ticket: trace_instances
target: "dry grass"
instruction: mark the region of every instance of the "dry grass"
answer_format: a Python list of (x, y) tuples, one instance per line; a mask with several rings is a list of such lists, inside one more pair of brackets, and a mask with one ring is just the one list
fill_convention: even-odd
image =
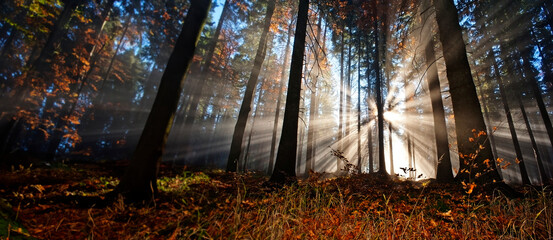
[[(253, 173), (239, 175), (220, 172), (194, 173), (187, 172), (176, 176), (161, 178), (158, 183), (162, 191), (154, 203), (147, 205), (130, 205), (118, 200), (105, 206), (83, 207), (80, 203), (62, 200), (72, 196), (98, 196), (116, 186), (116, 179), (87, 172), (69, 179), (40, 184), (40, 178), (30, 186), (14, 184), (0, 190), (0, 198), (6, 199), (17, 214), (18, 221), (35, 237), (46, 239), (81, 238), (106, 239), (549, 239), (553, 238), (553, 197), (551, 191), (526, 190), (527, 197), (520, 199), (509, 199), (497, 192), (489, 195), (467, 195), (461, 186), (402, 181), (384, 181), (374, 176), (362, 175), (319, 181), (314, 178), (277, 189), (271, 189), (261, 186), (267, 178)], [(26, 179), (27, 174), (52, 174), (42, 170), (38, 172), (33, 171), (5, 173), (5, 179)], [(18, 235), (12, 231), (12, 236)]]

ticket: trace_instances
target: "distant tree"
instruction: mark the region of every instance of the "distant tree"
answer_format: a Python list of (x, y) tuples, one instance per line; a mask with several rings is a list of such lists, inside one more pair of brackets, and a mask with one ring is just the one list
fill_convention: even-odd
[(225, 20), (226, 20), (230, 10), (230, 0), (225, 0), (221, 14), (214, 33), (212, 37), (209, 41), (207, 48), (207, 54), (201, 70), (200, 80), (196, 81), (195, 86), (191, 86), (193, 90), (192, 93), (190, 103), (188, 114), (185, 120), (185, 125), (190, 126), (195, 121), (196, 113), (200, 99), (204, 90), (205, 83), (210, 72), (211, 66), (213, 64), (213, 60), (216, 48), (216, 46), (219, 41), (223, 24)]
[[(496, 58), (494, 51), (490, 49), (488, 57), (489, 61), (494, 69), (494, 74), (499, 86), (499, 91), (501, 99), (502, 104), (504, 109), (511, 136), (512, 141), (515, 151), (516, 157), (516, 161), (519, 166), (522, 180), (524, 184), (530, 184), (530, 180), (527, 172), (526, 167), (521, 148), (516, 131), (513, 118), (509, 104), (508, 99), (508, 95), (503, 78), (501, 76), (499, 67), (497, 63)], [(511, 68), (509, 72), (513, 72), (512, 66), (506, 68)], [(504, 58), (506, 54), (502, 54)], [(505, 63), (508, 59), (504, 59)], [(507, 63), (508, 66), (512, 64)]]
[(173, 119), (178, 103), (182, 88), (183, 81), (191, 61), (194, 55), (194, 50), (208, 14), (211, 3), (211, 0), (191, 0), (191, 4), (184, 22), (182, 29), (164, 72), (161, 81), (157, 95), (137, 147), (131, 158), (131, 161), (117, 188), (118, 192), (131, 199), (146, 199), (153, 196), (157, 193), (157, 185), (156, 181), (159, 167), (167, 139), (173, 123)]
[(300, 101), (302, 73), (303, 62), (305, 50), (305, 43), (309, 4), (309, 0), (299, 0), (298, 14), (293, 47), (292, 58), (286, 103), (283, 126), (274, 169), (270, 179), (271, 182), (282, 183), (286, 182), (288, 178), (293, 178), (296, 176), (295, 169), (296, 165), (295, 163), (298, 132), (298, 122)]
[(317, 127), (316, 120), (318, 111), (317, 96), (317, 84), (319, 76), (321, 70), (319, 66), (321, 66), (321, 47), (318, 43), (321, 38), (321, 30), (322, 14), (320, 14), (316, 30), (316, 35), (312, 43), (315, 50), (313, 51), (314, 63), (314, 73), (310, 74), (311, 76), (311, 83), (309, 88), (311, 91), (310, 97), (309, 122), (307, 133), (306, 163), (306, 173), (308, 174), (310, 170), (314, 171), (314, 163), (316, 152), (316, 143), (315, 132)]

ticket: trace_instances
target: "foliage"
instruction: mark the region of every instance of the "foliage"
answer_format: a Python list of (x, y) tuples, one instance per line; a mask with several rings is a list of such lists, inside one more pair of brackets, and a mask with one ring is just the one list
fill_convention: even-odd
[(230, 174), (219, 171), (203, 172), (183, 172), (175, 175), (163, 168), (160, 184), (163, 188), (158, 199), (148, 205), (127, 204), (119, 200), (100, 206), (85, 206), (71, 199), (72, 194), (99, 196), (106, 190), (112, 189), (109, 176), (118, 168), (89, 165), (78, 165), (65, 169), (50, 169), (38, 168), (14, 172), (2, 172), (0, 179), (3, 186), (0, 190), (0, 198), (6, 199), (19, 214), (19, 222), (28, 229), (33, 237), (46, 239), (81, 238), (110, 239), (142, 239), (146, 238), (179, 239), (218, 239), (222, 238), (253, 239), (301, 239), (314, 238), (353, 239), (418, 239), (422, 238), (445, 239), (545, 239), (553, 237), (553, 195), (549, 189), (541, 191), (525, 189), (526, 197), (521, 199), (509, 199), (498, 193), (467, 195), (459, 185), (440, 184), (432, 182), (386, 181), (368, 174), (360, 174), (349, 177), (323, 180), (312, 179), (271, 191), (261, 185), (267, 179), (258, 173)]

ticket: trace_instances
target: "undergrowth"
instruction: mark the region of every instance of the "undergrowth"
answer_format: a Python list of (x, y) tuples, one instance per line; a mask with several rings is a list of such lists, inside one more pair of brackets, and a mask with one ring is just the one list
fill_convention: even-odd
[[(170, 177), (161, 177), (158, 182), (160, 192), (155, 202), (149, 205), (126, 204), (121, 198), (105, 207), (83, 208), (70, 201), (57, 201), (61, 198), (77, 195), (98, 196), (114, 188), (117, 182), (114, 178), (88, 171), (64, 180), (63, 174), (56, 174), (60, 179), (46, 183), (34, 182), (32, 187), (20, 181), (5, 185), (0, 190), (0, 197), (9, 203), (20, 224), (34, 237), (42, 239), (69, 239), (82, 238), (105, 239), (548, 239), (553, 238), (553, 197), (550, 191), (523, 189), (527, 196), (520, 199), (509, 199), (497, 192), (489, 195), (467, 194), (461, 185), (436, 184), (432, 182), (386, 181), (370, 175), (358, 174), (347, 177), (324, 180), (312, 178), (276, 190), (263, 187), (262, 183), (268, 179), (262, 175), (254, 173), (240, 174), (230, 174), (219, 171), (205, 172), (186, 172)], [(27, 179), (25, 174), (43, 175), (53, 174), (43, 170), (37, 171), (31, 170), (25, 173), (18, 172), (3, 178), (12, 180)], [(6, 234), (6, 230), (17, 237), (15, 230), (3, 229), (0, 234)]]

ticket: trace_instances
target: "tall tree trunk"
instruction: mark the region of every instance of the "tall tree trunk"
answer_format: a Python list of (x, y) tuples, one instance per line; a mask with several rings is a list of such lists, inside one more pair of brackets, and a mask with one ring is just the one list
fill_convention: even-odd
[[(438, 162), (436, 179), (441, 182), (451, 182), (453, 179), (452, 166), (450, 157), (448, 137), (441, 92), (440, 82), (437, 69), (434, 49), (435, 45), (434, 37), (431, 30), (433, 25), (429, 25), (428, 28), (430, 31), (428, 42), (425, 47), (425, 57), (427, 69), (427, 80), (433, 115), (434, 127), (434, 132), (436, 143), (437, 158)], [(423, 21), (427, 21), (430, 16), (429, 11), (425, 11), (423, 15)], [(424, 10), (430, 6), (430, 0), (425, 0), (425, 4), (423, 8)], [(429, 20), (427, 24), (432, 23)]]
[(533, 133), (528, 116), (527, 115), (522, 99), (520, 95), (517, 95), (517, 100), (522, 113), (523, 119), (528, 132), (529, 137), (531, 141), (532, 147), (537, 164), (542, 184), (546, 184), (547, 183), (549, 179), (546, 173), (544, 165), (538, 149), (538, 146)]
[(275, 7), (275, 1), (269, 1), (262, 33), (260, 39), (256, 55), (249, 80), (248, 80), (237, 122), (235, 126), (233, 137), (232, 139), (230, 151), (227, 163), (227, 172), (236, 172), (237, 164), (242, 148), (242, 144), (244, 132), (250, 110), (251, 110), (253, 95), (265, 56), (265, 49), (267, 46), (267, 37)]
[(361, 103), (360, 105), (361, 99), (361, 84), (360, 86), (361, 80), (361, 61), (362, 57), (361, 44), (361, 36), (359, 35), (357, 36), (358, 40), (358, 44), (357, 48), (358, 52), (357, 51), (358, 56), (357, 75), (357, 109), (357, 169), (358, 173), (362, 173), (361, 163), (362, 165), (361, 146)]
[(379, 41), (379, 33), (377, 11), (377, 7), (375, 2), (375, 6), (373, 9), (373, 15), (375, 16), (375, 20), (373, 24), (374, 31), (373, 35), (375, 46), (375, 51), (374, 68), (376, 72), (376, 87), (375, 85), (376, 93), (377, 116), (378, 142), (378, 156), (379, 168), (378, 173), (380, 174), (387, 175), (385, 160), (384, 149), (384, 129), (383, 106), (381, 92), (382, 86), (381, 82), (380, 63), (380, 55), (379, 50), (380, 46)]
[[(462, 32), (459, 22), (457, 10), (452, 0), (435, 0), (434, 3), (438, 25), (440, 39), (443, 47), (443, 53), (446, 66), (455, 121), (460, 163), (460, 170), (457, 178), (462, 181), (472, 181), (477, 173), (483, 174), (476, 181), (483, 183), (492, 183), (493, 180), (500, 181), (500, 177), (496, 167), (495, 160), (491, 150), (490, 142), (484, 137), (473, 138), (481, 132), (486, 133), (487, 131), (482, 114), (466, 53), (465, 45), (463, 39)], [(486, 160), (492, 164), (486, 165)], [(472, 167), (476, 164), (476, 168)]]
[(388, 138), (389, 144), (389, 149), (390, 167), (390, 173), (391, 175), (395, 175), (394, 166), (394, 162), (393, 143), (393, 126), (392, 122), (388, 122), (389, 140)]
[[(244, 173), (245, 172), (247, 171), (247, 164), (249, 157), (249, 153), (252, 137), (253, 131), (254, 133), (256, 119), (258, 118), (259, 106), (256, 106), (253, 117), (250, 132), (248, 137), (248, 141), (245, 153), (244, 154), (244, 161), (242, 169)], [(262, 94), (264, 82), (265, 82), (265, 78), (263, 78), (260, 84), (260, 89), (258, 95), (257, 104), (258, 102), (258, 105), (262, 98)]]
[[(501, 100), (503, 105), (509, 128), (511, 136), (515, 150), (523, 184), (530, 184), (530, 182), (524, 161), (521, 148), (518, 139), (512, 116), (507, 98), (507, 95), (503, 80), (500, 74), (500, 70), (496, 61), (494, 51), (490, 49), (488, 57), (489, 62), (491, 62), (494, 69), (494, 74), (499, 86)], [(507, 60), (503, 54), (503, 59)]]
[(210, 0), (191, 0), (191, 4), (186, 17), (181, 31), (171, 54), (160, 83), (159, 90), (136, 149), (131, 158), (131, 161), (116, 190), (131, 199), (147, 199), (154, 196), (157, 192), (157, 186), (156, 181), (159, 167), (167, 139), (173, 123), (173, 119), (178, 103), (184, 79), (191, 61), (193, 57), (195, 48), (209, 11), (211, 3)]
[[(536, 79), (530, 79), (526, 78), (526, 82), (531, 88), (532, 93), (537, 103), (539, 111), (543, 121), (552, 147), (553, 147), (553, 126), (551, 121), (546, 107), (544, 102), (541, 90)], [(523, 57), (523, 67), (525, 72), (531, 72), (532, 67), (529, 61), (531, 58), (531, 52), (527, 49), (523, 49), (519, 47), (519, 51)], [(537, 49), (540, 49), (539, 45)]]
[[(340, 89), (339, 112), (339, 117), (338, 138), (338, 149), (343, 152), (344, 122), (344, 32), (345, 28), (341, 33), (340, 51)], [(337, 158), (337, 170), (338, 172), (341, 168), (341, 160)]]
[[(351, 85), (352, 87), (351, 72), (352, 45), (351, 26), (348, 30), (348, 54), (346, 78), (346, 88), (345, 95), (346, 101), (345, 108), (345, 130), (346, 148), (350, 149), (351, 141), (350, 131), (351, 127), (351, 110), (352, 112), (351, 104), (352, 100), (351, 95)], [(345, 152), (345, 148), (341, 150)]]
[(295, 37), (293, 48), (292, 58), (286, 103), (282, 132), (275, 165), (275, 169), (272, 174), (270, 180), (272, 182), (284, 182), (289, 178), (295, 178), (295, 163), (298, 129), (299, 106), (300, 102), (303, 58), (304, 59), (306, 31), (308, 16), (309, 0), (299, 0), (298, 14)]
[[(187, 116), (185, 120), (185, 127), (193, 124), (197, 114), (196, 115), (199, 102), (205, 87), (212, 63), (212, 61), (216, 48), (217, 43), (221, 32), (222, 26), (224, 22), (227, 17), (229, 10), (229, 0), (225, 0), (221, 14), (215, 31), (213, 37), (209, 40), (208, 47), (207, 46), (208, 51), (205, 58), (205, 61), (201, 69), (201, 74), (199, 78), (194, 87), (190, 97), (191, 99), (188, 108)], [(274, 3), (272, 3), (273, 7), (274, 10)], [(266, 16), (269, 18), (271, 16)]]
[[(479, 95), (481, 96), (481, 100), (483, 103), (483, 108), (485, 123), (486, 123), (488, 127), (491, 123), (490, 114), (488, 108), (489, 104), (484, 90), (483, 88), (483, 84), (478, 74), (476, 74), (476, 82), (477, 86), (481, 86), (480, 87), (476, 89), (480, 91)], [(492, 152), (494, 156), (498, 156), (496, 147), (495, 134), (493, 129), (491, 129), (493, 130), (488, 132), (488, 137), (490, 141), (490, 144), (492, 148)], [(477, 66), (475, 62), (473, 61), (473, 66)]]
[(272, 134), (269, 164), (267, 172), (270, 175), (273, 171), (274, 160), (276, 145), (276, 141), (278, 129), (278, 124), (280, 116), (280, 107), (282, 99), (282, 92), (284, 87), (284, 83), (286, 75), (287, 63), (289, 60), (290, 55), (289, 51), (290, 45), (290, 41), (292, 37), (293, 31), (291, 24), (290, 23), (289, 28), (288, 34), (287, 41), (285, 49), (284, 61), (282, 67), (281, 76), (278, 93), (274, 122)]
[[(536, 143), (530, 123), (521, 98), (521, 95), (517, 95), (517, 99), (522, 113), (523, 118), (525, 122), (532, 145), (534, 153), (538, 166), (538, 168), (542, 182), (542, 184), (548, 184), (550, 180), (546, 173), (545, 167), (542, 159), (539, 152), (537, 143)], [(523, 54), (527, 55), (526, 58), (520, 56), (523, 62), (523, 69), (525, 74), (523, 84), (535, 80), (530, 77), (532, 72), (532, 68), (529, 62), (530, 56), (528, 56), (528, 49), (524, 49), (521, 44), (517, 44), (518, 51), (522, 56)], [(550, 118), (547, 116), (541, 116), (545, 118), (544, 121)], [(535, 94), (534, 97), (538, 97)], [(552, 143), (553, 146), (553, 140)]]
[[(315, 123), (317, 116), (318, 109), (317, 96), (317, 85), (320, 72), (319, 63), (320, 65), (320, 50), (318, 45), (314, 44), (315, 48), (314, 53), (314, 57), (315, 61), (314, 64), (315, 76), (310, 78), (312, 83), (310, 88), (311, 92), (310, 97), (310, 102), (309, 123), (307, 137), (306, 162), (306, 174), (309, 174), (309, 171), (313, 171), (314, 165), (315, 153), (315, 129), (317, 126)], [(317, 25), (317, 30), (316, 37), (314, 41), (318, 41), (321, 37), (321, 30), (322, 14), (320, 14), (319, 19)]]
[[(299, 140), (297, 148), (296, 165), (296, 169), (300, 170), (303, 154), (303, 148), (305, 135), (304, 131), (305, 127), (302, 125), (300, 125), (299, 128)], [(307, 168), (307, 163), (305, 167)]]
[[(369, 65), (370, 61), (369, 46), (372, 46), (370, 45), (368, 36), (366, 42), (365, 46), (367, 54), (366, 55), (367, 68), (366, 72), (367, 84), (367, 137), (368, 153), (368, 157), (369, 173), (373, 173), (374, 171), (373, 145), (372, 139), (371, 112), (370, 100), (371, 94), (370, 95), (371, 91), (370, 68), (371, 69)], [(375, 72), (377, 71), (375, 68)]]

